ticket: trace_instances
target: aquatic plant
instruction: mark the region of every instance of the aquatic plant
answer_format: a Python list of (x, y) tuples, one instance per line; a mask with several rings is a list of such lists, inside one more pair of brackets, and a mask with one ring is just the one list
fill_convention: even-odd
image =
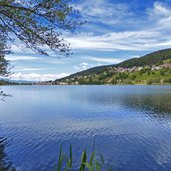
[[(105, 168), (105, 161), (103, 155), (100, 153), (95, 151), (94, 147), (95, 145), (95, 143), (94, 142), (93, 147), (91, 154), (89, 159), (88, 156), (87, 149), (85, 148), (82, 153), (81, 157), (80, 166), (79, 165), (78, 171), (102, 171), (100, 170), (112, 171), (112, 168), (106, 169)], [(62, 145), (61, 145), (59, 153), (57, 169), (54, 170), (56, 171), (62, 171), (75, 170), (77, 169), (73, 168), (73, 155), (72, 144), (70, 144), (69, 157), (65, 152), (64, 154)]]

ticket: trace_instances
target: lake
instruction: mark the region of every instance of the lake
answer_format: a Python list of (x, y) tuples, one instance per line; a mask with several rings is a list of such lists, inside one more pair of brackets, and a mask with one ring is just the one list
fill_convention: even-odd
[(10, 94), (14, 97), (7, 97), (4, 102), (0, 101), (0, 143), (5, 144), (0, 146), (0, 151), (4, 150), (4, 157), (0, 157), (1, 163), (7, 163), (11, 162), (17, 171), (45, 171), (52, 170), (57, 164), (59, 149), (61, 144), (63, 144), (63, 149), (66, 153), (69, 152), (69, 144), (72, 143), (73, 151), (74, 167), (77, 168), (80, 160), (83, 149), (87, 148), (88, 153), (90, 153), (95, 140), (95, 149), (104, 155), (106, 166), (112, 166), (114, 171), (171, 171), (171, 86), (5, 86), (2, 87), (5, 92)]

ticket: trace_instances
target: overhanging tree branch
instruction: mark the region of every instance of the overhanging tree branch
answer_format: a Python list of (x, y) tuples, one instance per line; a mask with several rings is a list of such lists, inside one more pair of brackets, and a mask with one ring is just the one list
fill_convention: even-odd
[(75, 31), (73, 30), (83, 23), (78, 19), (80, 15), (79, 15), (78, 11), (73, 9), (70, 4), (70, 0), (36, 0), (38, 1), (32, 0), (21, 0), (20, 4), (13, 0), (0, 0), (0, 32), (6, 32), (10, 36), (10, 32), (14, 33), (19, 40), (24, 43), (26, 47), (31, 49), (39, 53), (48, 55), (48, 54), (44, 47), (47, 46), (53, 51), (59, 54), (65, 54), (67, 57), (70, 53), (69, 43), (68, 45), (62, 37), (61, 30), (71, 31)]

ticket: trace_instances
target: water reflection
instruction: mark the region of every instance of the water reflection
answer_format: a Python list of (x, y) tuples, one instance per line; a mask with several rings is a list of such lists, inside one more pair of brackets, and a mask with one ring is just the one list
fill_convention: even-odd
[(171, 122), (171, 87), (169, 86), (149, 86), (151, 87), (145, 86), (136, 87), (130, 86), (124, 86), (122, 87), (108, 87), (107, 91), (103, 91), (103, 86), (101, 89), (97, 89), (95, 92), (82, 94), (84, 95), (83, 96), (78, 98), (80, 100), (84, 102), (85, 101), (89, 102), (89, 107), (92, 103), (96, 109), (97, 107), (100, 111), (109, 112), (110, 110), (111, 114), (115, 114), (119, 113), (121, 114), (125, 111), (130, 114), (129, 112), (136, 114), (146, 115), (153, 118), (154, 119), (170, 120)]
[(142, 95), (141, 97), (137, 96), (126, 96), (123, 98), (121, 102), (124, 107), (130, 110), (141, 112), (144, 115), (148, 115), (148, 116), (153, 118), (154, 119), (158, 119), (162, 120), (171, 121), (171, 94), (165, 95), (157, 94), (159, 95)]
[(1, 137), (0, 138), (0, 171), (15, 171), (15, 168), (13, 167), (11, 162), (9, 161), (8, 160), (7, 153), (6, 155), (5, 148), (7, 144), (6, 139), (5, 139)]
[[(73, 142), (74, 161), (79, 163), (80, 155), (85, 146), (91, 148), (95, 136), (96, 138), (96, 149), (101, 152), (109, 165), (115, 166), (113, 170), (120, 170), (135, 171), (139, 170), (146, 171), (170, 171), (171, 169), (171, 93), (171, 86), (9, 86), (5, 87), (7, 92), (13, 93), (14, 97), (9, 99), (4, 103), (0, 104), (0, 135), (5, 135), (10, 141), (11, 145), (6, 148), (7, 153), (11, 158), (17, 169), (26, 171), (37, 170), (52, 170), (53, 166), (56, 165), (58, 151), (57, 150), (62, 143), (65, 152), (69, 150), (68, 143)], [(7, 162), (7, 156), (4, 156), (3, 162)], [(2, 165), (6, 167), (6, 163)]]

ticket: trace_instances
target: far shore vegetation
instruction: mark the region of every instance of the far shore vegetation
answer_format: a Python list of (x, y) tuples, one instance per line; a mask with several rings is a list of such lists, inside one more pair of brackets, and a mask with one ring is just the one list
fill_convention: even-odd
[(69, 76), (52, 82), (52, 84), (58, 84), (62, 85), (69, 84), (83, 84), (87, 85), (91, 84), (100, 85), (107, 84), (111, 85), (124, 84), (147, 84), (145, 85), (154, 84), (171, 84), (171, 49), (164, 49), (141, 57), (139, 58), (134, 58), (127, 60), (115, 65), (102, 66), (89, 69)]
[(73, 85), (77, 84), (84, 85), (101, 85), (105, 84), (114, 85), (132, 85), (141, 84), (145, 85), (158, 84), (171, 84), (171, 69), (169, 68), (163, 68), (156, 70), (152, 70), (152, 69), (148, 67), (140, 70), (130, 71), (132, 72), (130, 72), (125, 69), (122, 69), (126, 71), (120, 72), (115, 71), (117, 70), (112, 70), (108, 72), (106, 71), (103, 72), (99, 74), (95, 74), (84, 76), (77, 76), (67, 80), (63, 81), (56, 82), (56, 84), (60, 84), (62, 85), (69, 84)]
[(140, 85), (163, 84), (171, 84), (171, 49), (165, 49), (160, 51), (159, 51), (143, 56), (139, 58), (134, 58), (127, 60), (115, 65), (102, 66), (93, 68), (70, 75), (70, 76), (53, 81), (39, 82), (18, 82), (7, 80), (2, 80), (0, 81), (0, 85), (16, 85), (14, 84), (21, 85)]

